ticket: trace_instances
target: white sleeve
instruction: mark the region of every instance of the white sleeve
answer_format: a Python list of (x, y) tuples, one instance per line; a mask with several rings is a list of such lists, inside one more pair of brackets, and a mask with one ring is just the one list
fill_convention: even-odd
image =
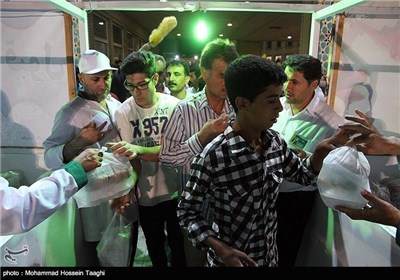
[(1, 211), (0, 216), (1, 222), (0, 231), (0, 235), (7, 235), (20, 233), (28, 231), (40, 223), (47, 218), (67, 202), (70, 197), (78, 191), (78, 186), (73, 176), (65, 170), (61, 169), (53, 172), (50, 176), (42, 179), (29, 186), (22, 186), (17, 189), (9, 186), (8, 181), (0, 176), (0, 195)]

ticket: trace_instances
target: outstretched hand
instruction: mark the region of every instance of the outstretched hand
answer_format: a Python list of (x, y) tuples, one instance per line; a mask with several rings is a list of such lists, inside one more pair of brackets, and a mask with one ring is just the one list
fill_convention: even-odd
[(386, 137), (379, 132), (376, 127), (372, 125), (368, 118), (364, 113), (357, 109), (355, 111), (358, 116), (348, 115), (345, 116), (346, 119), (352, 121), (339, 126), (342, 130), (346, 131), (350, 138), (346, 145), (351, 146), (356, 146), (357, 150), (358, 150), (366, 154), (376, 155), (387, 154), (398, 154), (400, 150), (400, 140), (396, 138), (392, 137)]
[(122, 141), (118, 142), (107, 142), (106, 145), (108, 147), (112, 150), (112, 152), (120, 157), (125, 157), (129, 160), (133, 160), (134, 159), (140, 154), (141, 154), (141, 146), (131, 144), (125, 141)]
[(358, 220), (365, 220), (392, 226), (397, 226), (400, 222), (400, 210), (391, 204), (377, 197), (363, 188), (361, 192), (362, 196), (369, 201), (369, 206), (367, 206), (362, 209), (351, 209), (346, 207), (340, 206), (336, 206), (337, 210), (342, 212), (349, 216), (351, 219)]

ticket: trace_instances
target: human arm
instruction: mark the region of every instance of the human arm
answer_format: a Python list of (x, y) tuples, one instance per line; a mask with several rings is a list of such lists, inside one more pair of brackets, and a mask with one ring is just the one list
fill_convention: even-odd
[(106, 132), (102, 132), (103, 128), (107, 125), (107, 121), (103, 123), (97, 127), (94, 122), (91, 122), (82, 128), (78, 135), (64, 145), (63, 153), (64, 163), (67, 163), (78, 154), (87, 147), (102, 140), (112, 129), (107, 130)]
[(371, 123), (368, 118), (364, 113), (357, 109), (355, 111), (358, 116), (347, 115), (344, 117), (348, 120), (352, 121), (352, 123), (346, 123), (340, 126), (340, 128), (345, 130), (354, 135), (356, 135), (349, 140), (349, 142), (345, 144), (351, 146), (355, 145), (358, 150), (366, 154), (375, 155), (381, 155), (385, 154), (396, 155), (400, 155), (400, 139), (395, 137), (388, 137), (381, 134)]
[[(77, 116), (77, 111), (74, 106), (66, 106), (57, 112), (52, 129), (51, 135), (43, 142), (44, 152), (44, 159), (46, 166), (52, 169), (57, 169), (62, 167), (66, 163), (67, 163), (74, 157), (87, 148), (82, 141), (75, 143), (74, 139), (83, 131), (87, 132), (92, 136), (85, 136), (87, 137), (91, 137), (90, 143), (94, 144), (99, 140), (101, 135), (98, 131), (101, 127), (100, 126), (96, 128), (92, 127), (87, 129), (81, 128), (91, 124), (91, 112), (86, 112), (86, 111), (79, 113), (79, 119)], [(67, 160), (64, 156), (64, 148), (68, 142), (72, 142), (73, 150), (66, 150), (67, 154)], [(84, 104), (78, 103), (78, 107), (84, 107)]]
[(105, 144), (111, 149), (113, 153), (119, 156), (123, 156), (127, 157), (128, 160), (132, 160), (136, 158), (142, 159), (148, 161), (158, 161), (159, 159), (160, 146), (146, 147), (128, 143), (129, 142), (123, 141), (119, 141), (121, 142), (109, 142)]
[(87, 183), (87, 179), (86, 172), (92, 170), (101, 164), (102, 156), (100, 156), (97, 149), (90, 149), (83, 151), (79, 156), (59, 170), (55, 171), (49, 176), (41, 179), (29, 186), (22, 186), (17, 189), (9, 186), (7, 181), (3, 178), (0, 178), (1, 223), (0, 232), (1, 235), (17, 234), (28, 231), (40, 223), (47, 218), (68, 201), (68, 199)]
[(225, 118), (222, 118), (218, 121), (214, 120), (208, 121), (204, 119), (208, 114), (195, 102), (187, 101), (181, 101), (174, 111), (168, 123), (163, 137), (160, 155), (160, 161), (168, 165), (177, 166), (181, 166), (190, 165), (195, 155), (201, 152), (207, 143), (220, 133), (216, 133), (212, 132), (213, 129), (219, 129), (222, 133), (221, 123), (226, 128), (228, 123), (224, 123)]
[(340, 206), (336, 206), (337, 210), (342, 212), (349, 216), (351, 219), (358, 220), (364, 220), (368, 221), (392, 226), (397, 227), (396, 239), (396, 243), (400, 246), (400, 210), (398, 209), (390, 203), (383, 200), (377, 197), (370, 192), (362, 188), (361, 194), (364, 198), (368, 200), (371, 207), (365, 207), (362, 209), (353, 209), (345, 207)]

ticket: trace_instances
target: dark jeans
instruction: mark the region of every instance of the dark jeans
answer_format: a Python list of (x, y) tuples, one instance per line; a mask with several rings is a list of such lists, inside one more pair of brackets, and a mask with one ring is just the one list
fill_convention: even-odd
[[(166, 239), (168, 240), (168, 244), (171, 251), (172, 267), (185, 267), (186, 265), (184, 249), (183, 235), (178, 222), (176, 209), (178, 201), (176, 199), (157, 204), (157, 205), (148, 207), (146, 206), (139, 206), (139, 220), (144, 234), (149, 255), (150, 258), (154, 267), (168, 267), (168, 259), (165, 244)], [(167, 237), (165, 233), (165, 227), (167, 232)]]
[(282, 192), (280, 192), (277, 201), (277, 216), (278, 222), (277, 241), (279, 261), (278, 263), (279, 267), (293, 267), (295, 264), (298, 252), (301, 244), (304, 231), (313, 207), (317, 190), (313, 191)]
[(131, 253), (130, 263), (129, 266), (132, 267), (133, 267), (135, 257), (136, 253), (138, 238), (138, 225), (139, 225), (138, 221), (132, 223), (131, 232), (131, 243), (132, 241), (131, 248), (132, 252)]

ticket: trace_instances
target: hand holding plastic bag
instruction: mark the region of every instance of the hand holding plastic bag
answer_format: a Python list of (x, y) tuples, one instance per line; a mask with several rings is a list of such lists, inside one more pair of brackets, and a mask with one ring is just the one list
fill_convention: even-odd
[(117, 216), (115, 213), (103, 235), (96, 249), (97, 249), (98, 258), (101, 266), (108, 267), (128, 267), (129, 265), (131, 253), (131, 231), (132, 223), (122, 215)]
[(126, 158), (117, 156), (109, 152), (104, 152), (104, 155), (102, 165), (92, 171), (88, 172), (88, 182), (86, 186), (78, 191), (74, 196), (78, 206), (78, 208), (91, 207), (96, 206), (105, 201), (122, 196), (129, 192), (136, 182), (137, 177), (130, 163)]

